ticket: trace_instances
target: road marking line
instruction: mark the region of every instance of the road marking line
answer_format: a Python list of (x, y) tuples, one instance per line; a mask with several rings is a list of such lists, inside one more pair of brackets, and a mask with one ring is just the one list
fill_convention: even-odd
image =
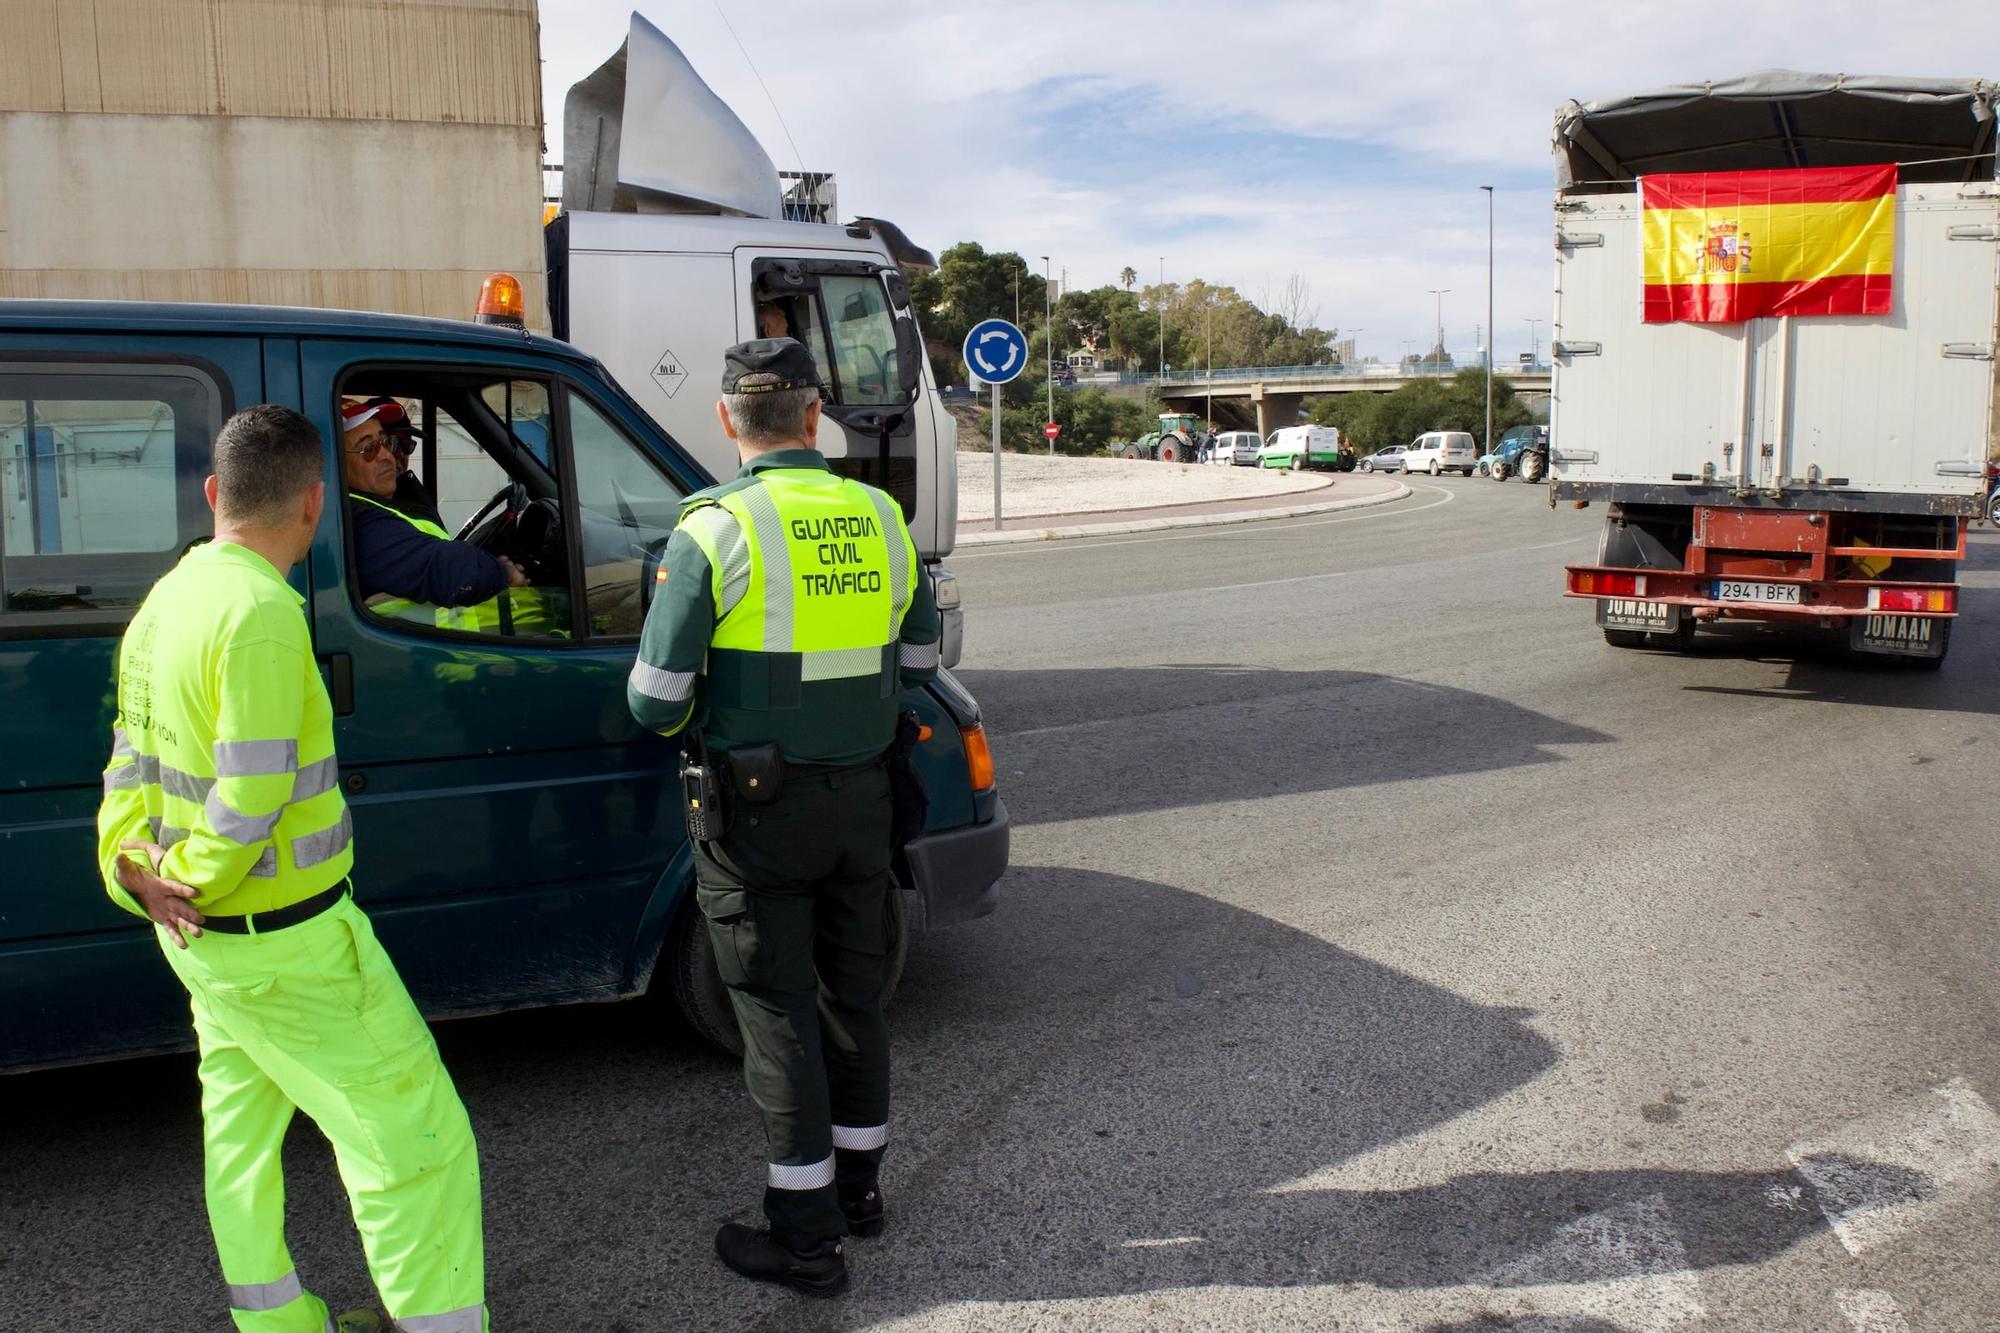
[[(964, 560), (1009, 555), (1048, 553), (1200, 539), (1218, 535), (1215, 526), (1167, 536), (1118, 539), (1067, 538), (974, 550), (945, 557), (947, 565)], [(1415, 485), (1412, 490), (1437, 491), (1444, 497), (1406, 510), (1394, 502), (1370, 507), (1359, 513), (1329, 518), (1292, 521), (1277, 519), (1266, 525), (1251, 523), (1228, 525), (1235, 534), (1245, 536), (1267, 535), (1273, 532), (1415, 514), (1450, 503), (1455, 498), (1455, 492), (1427, 485)]]
[(1818, 1206), (1843, 1246), (1853, 1255), (1899, 1237), (1942, 1210), (1991, 1185), (2000, 1171), (2000, 1116), (1961, 1078), (1841, 1127), (1825, 1137), (1793, 1144), (1785, 1155), (1814, 1189)]
[(1909, 1333), (1910, 1326), (1893, 1297), (1888, 1292), (1872, 1289), (1839, 1289), (1834, 1293), (1837, 1306), (1857, 1333)]
[(1120, 1248), (1129, 1250), (1161, 1248), (1202, 1244), (1205, 1238), (1190, 1236), (1147, 1239), (1130, 1239), (1123, 1242)]

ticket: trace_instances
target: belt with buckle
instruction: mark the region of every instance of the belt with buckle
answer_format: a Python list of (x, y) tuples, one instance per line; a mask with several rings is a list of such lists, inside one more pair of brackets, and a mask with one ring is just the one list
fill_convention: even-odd
[(350, 882), (344, 881), (298, 902), (273, 910), (251, 914), (222, 916), (206, 916), (201, 926), (201, 930), (235, 934), (263, 934), (304, 923), (334, 906), (350, 892)]

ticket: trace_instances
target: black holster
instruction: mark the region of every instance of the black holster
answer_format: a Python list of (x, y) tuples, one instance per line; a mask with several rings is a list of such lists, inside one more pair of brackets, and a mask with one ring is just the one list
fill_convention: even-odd
[(892, 800), (892, 847), (900, 850), (923, 833), (927, 821), (928, 799), (923, 783), (914, 766), (913, 755), (921, 733), (921, 724), (915, 711), (904, 711), (898, 716), (895, 738), (883, 757), (890, 783)]

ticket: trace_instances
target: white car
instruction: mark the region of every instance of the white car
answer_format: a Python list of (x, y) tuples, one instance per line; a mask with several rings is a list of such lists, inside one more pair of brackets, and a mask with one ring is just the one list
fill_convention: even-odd
[(1256, 464), (1260, 440), (1256, 432), (1223, 432), (1216, 437), (1210, 457), (1212, 463), (1251, 466)]
[(1448, 431), (1432, 431), (1420, 435), (1404, 452), (1401, 459), (1401, 470), (1406, 473), (1425, 471), (1434, 477), (1445, 471), (1459, 471), (1469, 477), (1475, 473), (1479, 451), (1470, 432)]

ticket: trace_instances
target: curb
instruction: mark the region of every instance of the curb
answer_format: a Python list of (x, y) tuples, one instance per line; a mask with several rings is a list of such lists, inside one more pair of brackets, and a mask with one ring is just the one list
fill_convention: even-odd
[(1342, 510), (1369, 507), (1404, 499), (1412, 493), (1407, 485), (1399, 482), (1394, 490), (1377, 495), (1303, 505), (1281, 506), (1250, 510), (1122, 522), (1017, 529), (960, 535), (953, 549), (1071, 538), (1143, 533), (1174, 529), (1230, 525), (1258, 521), (1309, 516)]

